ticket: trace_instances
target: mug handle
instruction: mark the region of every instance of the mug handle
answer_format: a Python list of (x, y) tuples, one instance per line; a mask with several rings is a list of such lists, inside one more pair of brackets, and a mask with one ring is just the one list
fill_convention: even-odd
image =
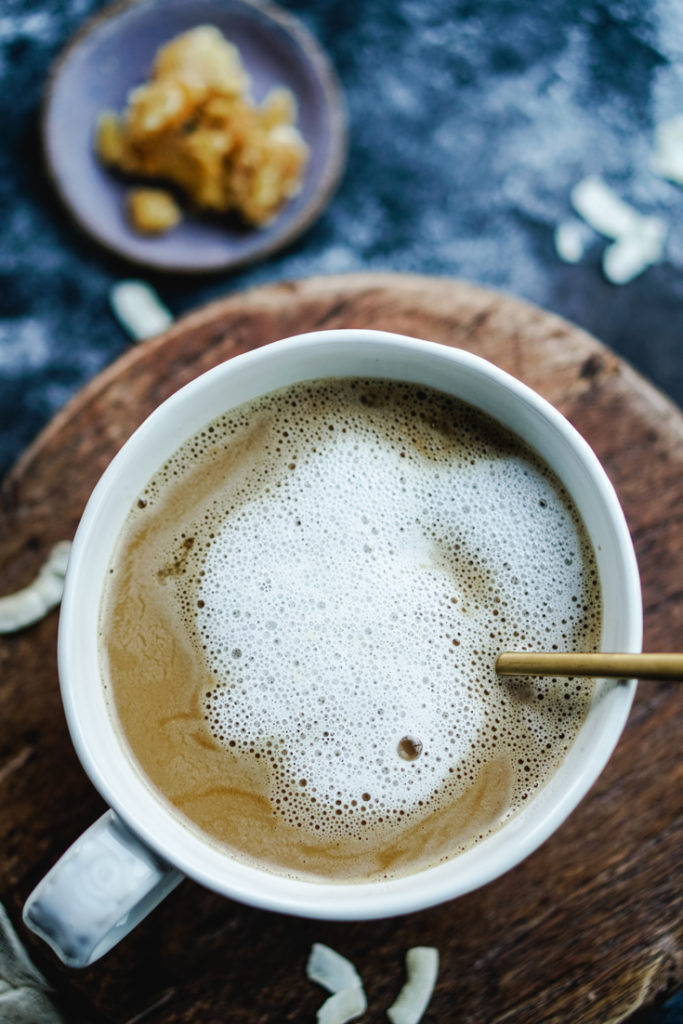
[(27, 899), (23, 913), (24, 924), (47, 943), (68, 967), (87, 967), (101, 957), (126, 935), (177, 886), (184, 876), (178, 871), (165, 863), (135, 837), (115, 812), (109, 810), (78, 838), (40, 882)]

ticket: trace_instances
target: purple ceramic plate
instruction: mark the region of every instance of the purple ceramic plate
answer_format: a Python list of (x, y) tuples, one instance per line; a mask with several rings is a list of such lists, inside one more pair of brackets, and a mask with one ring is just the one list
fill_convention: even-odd
[[(89, 22), (59, 58), (51, 75), (44, 108), (43, 139), (47, 163), (60, 196), (81, 228), (110, 250), (137, 264), (172, 272), (202, 272), (235, 267), (263, 257), (292, 241), (316, 219), (331, 198), (343, 170), (346, 152), (346, 114), (338, 82), (326, 56), (309, 32), (291, 15), (272, 5), (260, 6), (247, 0), (142, 0), (109, 8)], [(273, 85), (285, 85), (295, 94), (299, 107), (298, 125), (311, 151), (301, 192), (284, 206), (279, 215), (263, 228), (240, 227), (228, 217), (204, 218), (188, 214), (186, 220), (164, 236), (147, 237), (136, 234), (126, 220), (124, 198), (129, 184), (100, 166), (93, 149), (97, 115), (104, 109), (123, 110), (129, 89), (147, 79), (157, 48), (172, 37), (199, 24), (215, 24), (238, 48), (251, 78), (253, 97), (259, 102)]]

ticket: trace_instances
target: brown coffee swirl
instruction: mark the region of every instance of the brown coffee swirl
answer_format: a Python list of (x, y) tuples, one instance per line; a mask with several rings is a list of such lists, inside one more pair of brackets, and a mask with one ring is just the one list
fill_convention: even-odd
[(126, 742), (149, 780), (186, 820), (237, 855), (291, 875), (356, 880), (410, 873), (453, 856), (499, 827), (545, 784), (559, 765), (585, 718), (593, 690), (587, 681), (499, 682), (494, 673), (495, 655), (502, 649), (593, 649), (600, 642), (601, 604), (594, 554), (574, 505), (556, 477), (520, 440), (465, 404), (433, 390), (394, 382), (348, 379), (298, 384), (249, 403), (206, 426), (161, 468), (131, 511), (111, 567), (102, 610), (102, 646), (105, 677)]

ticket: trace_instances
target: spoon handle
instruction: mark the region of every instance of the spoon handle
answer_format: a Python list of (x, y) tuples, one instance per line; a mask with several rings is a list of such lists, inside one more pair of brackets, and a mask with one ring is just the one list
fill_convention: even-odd
[(594, 652), (546, 653), (506, 652), (499, 655), (496, 662), (496, 670), (500, 675), (513, 676), (529, 675), (614, 677), (619, 678), (641, 678), (655, 680), (683, 681), (683, 653), (653, 653), (641, 654)]

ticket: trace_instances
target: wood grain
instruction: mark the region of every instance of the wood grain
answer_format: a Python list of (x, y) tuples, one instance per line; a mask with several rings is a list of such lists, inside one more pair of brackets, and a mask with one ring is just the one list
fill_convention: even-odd
[[(52, 982), (70, 1021), (175, 1024), (312, 1021), (325, 993), (305, 980), (304, 967), (312, 941), (325, 941), (353, 959), (363, 976), (370, 1006), (364, 1021), (380, 1022), (403, 982), (404, 953), (413, 944), (434, 944), (440, 949), (442, 963), (437, 988), (425, 1020), (493, 1024), (617, 1024), (683, 984), (683, 920), (679, 865), (683, 841), (681, 734), (683, 723), (683, 688), (653, 683), (641, 686), (624, 736), (599, 782), (562, 828), (523, 864), (483, 889), (438, 908), (386, 921), (345, 924), (298, 920), (243, 907), (186, 882), (125, 941), (96, 966), (81, 972), (67, 971), (18, 924), (24, 899), (43, 872), (104, 807), (72, 752), (59, 699), (56, 665), (56, 613), (41, 624), (0, 641), (0, 896), (38, 963)], [(0, 588), (9, 593), (31, 579), (52, 543), (72, 535), (90, 490), (116, 450), (155, 405), (200, 372), (233, 355), (290, 334), (321, 328), (374, 326), (476, 351), (525, 381), (562, 410), (596, 449), (622, 500), (639, 556), (646, 612), (646, 649), (677, 649), (683, 642), (683, 415), (611, 352), (576, 327), (525, 303), (457, 281), (398, 275), (352, 275), (269, 286), (225, 299), (186, 317), (161, 336), (132, 350), (84, 389), (46, 429), (6, 479), (0, 492)]]

